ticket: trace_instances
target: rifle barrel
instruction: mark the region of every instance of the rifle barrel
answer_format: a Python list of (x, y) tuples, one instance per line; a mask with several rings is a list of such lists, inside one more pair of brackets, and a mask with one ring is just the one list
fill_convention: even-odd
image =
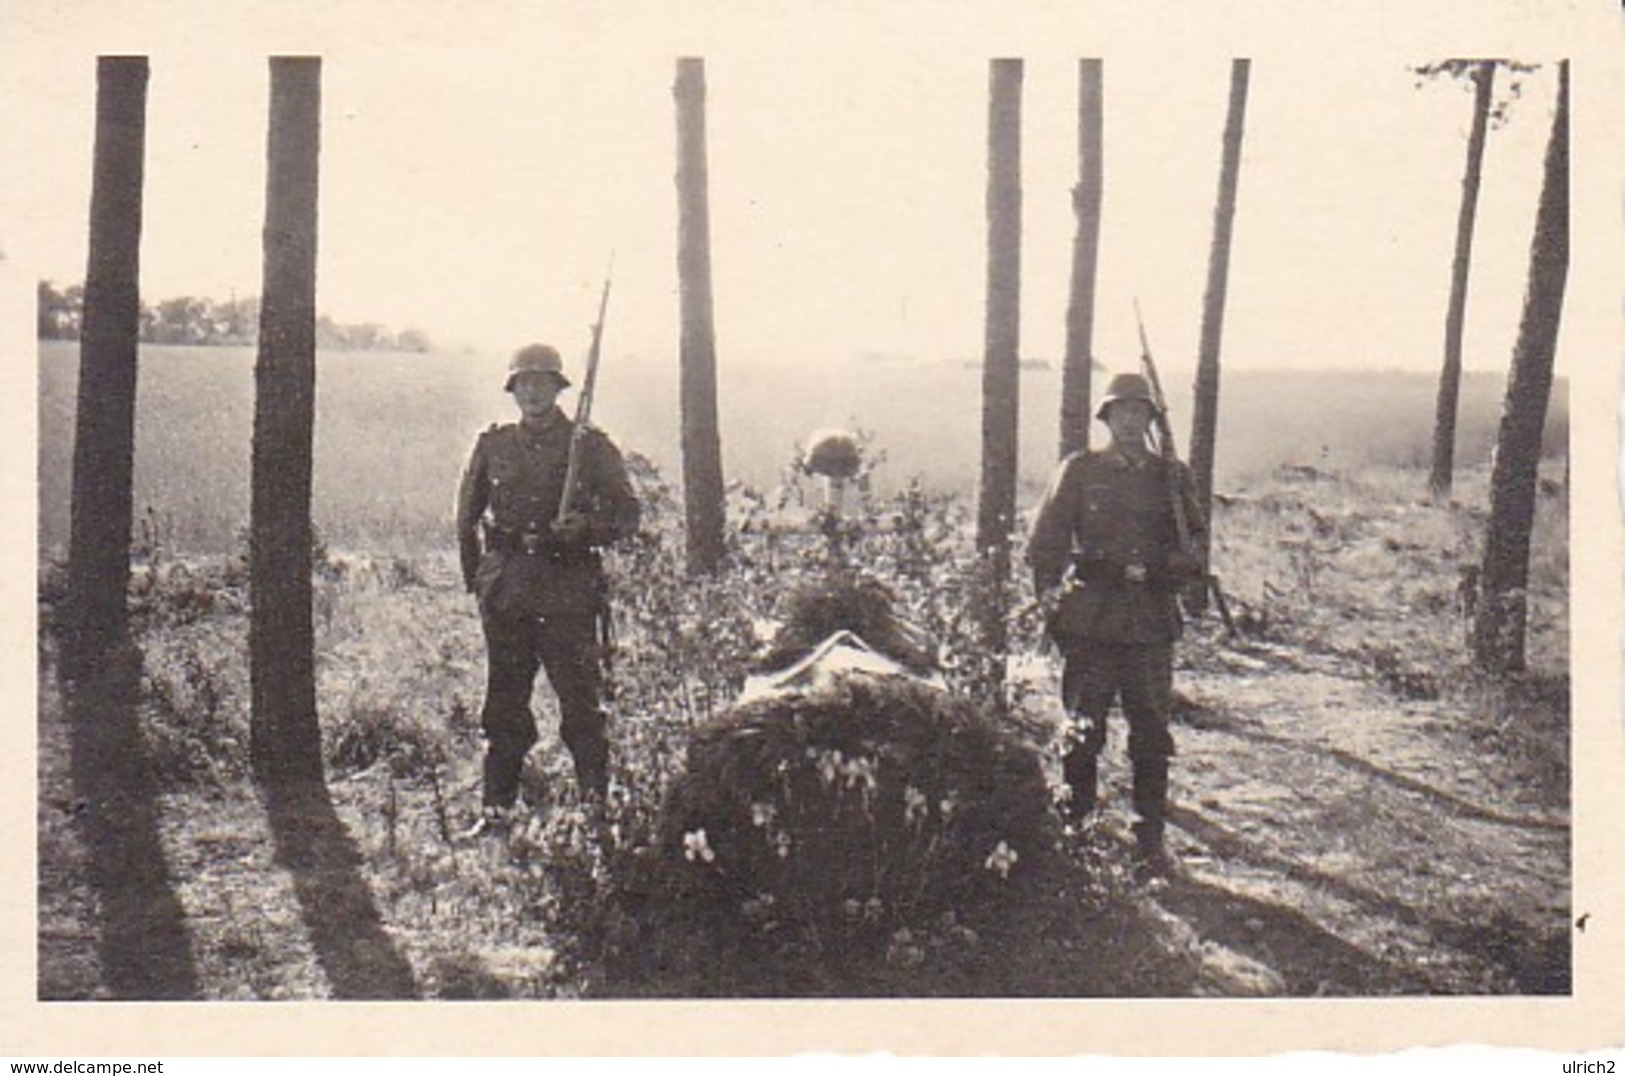
[(577, 425), (584, 423), (589, 418), (594, 395), (594, 391), (599, 362), (601, 343), (612, 279), (613, 255), (611, 261), (611, 271), (606, 273), (606, 278), (601, 293), (597, 319), (592, 329), (592, 340), (582, 393), (578, 403)]
[(1168, 417), (1166, 400), (1147, 337), (1137, 298), (1134, 303), (1137, 322), (1142, 348), (1141, 363), (1154, 403), (1154, 425), (1159, 452), (1168, 464), (1168, 489), (1180, 551), (1188, 556), (1192, 551), (1189, 523), (1186, 515), (1179, 462), (1171, 425)]
[(583, 382), (569, 444), (564, 485), (556, 518), (562, 520), (572, 511), (574, 498), (579, 481), (581, 447), (585, 429), (590, 417), (601, 353), (601, 345), (612, 278), (613, 254), (601, 293), (597, 322), (592, 326), (591, 341)]

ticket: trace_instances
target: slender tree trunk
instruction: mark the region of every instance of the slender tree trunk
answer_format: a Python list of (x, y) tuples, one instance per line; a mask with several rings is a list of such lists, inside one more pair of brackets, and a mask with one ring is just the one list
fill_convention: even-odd
[(1472, 633), (1474, 659), (1480, 667), (1498, 673), (1522, 671), (1525, 661), (1528, 572), (1543, 431), (1552, 382), (1557, 340), (1569, 262), (1569, 63), (1561, 62), (1556, 112), (1544, 164), (1543, 181), (1531, 250), (1529, 282), (1513, 358), (1492, 471), (1490, 508), (1480, 577), (1480, 595)]
[(1472, 75), (1475, 86), (1475, 101), (1459, 210), (1449, 303), (1446, 322), (1444, 356), (1437, 399), (1430, 490), (1435, 502), (1447, 502), (1452, 491), (1456, 426), (1462, 362), (1462, 346), (1472, 243), (1495, 68), (1495, 61), (1483, 61), (1476, 66)]
[[(1227, 297), (1229, 262), (1239, 182), (1239, 170), (1251, 60), (1238, 58), (1232, 61), (1228, 107), (1222, 142), (1221, 166), (1207, 278), (1196, 376), (1194, 385), (1190, 462), (1202, 517), (1211, 519), (1221, 365), (1220, 356)], [(1184, 597), (1194, 613), (1208, 608), (1208, 585), (1200, 582), (1188, 588)]]
[(321, 60), (314, 57), (273, 57), (270, 61), (271, 80), (263, 286), (252, 451), (250, 564), (251, 754), (256, 777), (272, 785), (322, 779), (321, 745), (315, 698), (311, 505), (315, 387), (315, 292)]
[(1210, 514), (1216, 449), (1216, 436), (1221, 365), (1220, 356), (1228, 286), (1228, 272), (1239, 181), (1239, 168), (1251, 61), (1237, 58), (1232, 63), (1228, 109), (1223, 138), (1221, 168), (1209, 261), (1195, 385), (1190, 460), (1202, 512)]
[(716, 570), (724, 555), (724, 488), (717, 399), (716, 347), (713, 309), (709, 221), (704, 59), (683, 57), (678, 60), (674, 93), (677, 105), (678, 165), (676, 179), (679, 207), (678, 259), (681, 317), (680, 350), (680, 401), (688, 567), (693, 573)]
[(1008, 643), (1005, 622), (1018, 463), (1020, 269), (1021, 241), (1021, 103), (1023, 64), (1020, 59), (995, 59), (990, 65), (989, 150), (987, 201), (988, 241), (986, 319), (983, 382), (982, 448), (977, 542), (991, 575), (992, 589), (985, 619), (986, 636), (996, 678), (1002, 683), (1002, 657)]
[(82, 325), (71, 504), (68, 601), (61, 669), (70, 677), (89, 671), (105, 651), (128, 634), (126, 596), (130, 573), (129, 547), (133, 516), (134, 413), (137, 382), (139, 320), (139, 248), (142, 225), (146, 95), (149, 71), (146, 57), (100, 57), (97, 67), (97, 96), (88, 260)]
[(1079, 67), (1079, 182), (1072, 193), (1077, 225), (1073, 251), (1060, 410), (1059, 453), (1061, 458), (1088, 447), (1091, 427), (1091, 395), (1094, 313), (1103, 190), (1103, 62), (1099, 59), (1083, 59)]

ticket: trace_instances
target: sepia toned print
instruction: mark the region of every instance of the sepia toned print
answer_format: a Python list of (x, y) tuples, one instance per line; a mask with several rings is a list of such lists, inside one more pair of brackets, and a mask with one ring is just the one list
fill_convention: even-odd
[[(1586, 159), (1617, 67), (1556, 17), (1486, 49), (1448, 20), (1417, 19), (1415, 36), (1320, 50), (1361, 24), (1347, 15), (1208, 37), (1036, 11), (986, 39), (945, 29), (903, 4), (852, 20), (796, 15), (790, 38), (716, 15), (691, 34), (656, 13), (614, 26), (560, 13), (467, 11), (431, 46), (431, 19), (354, 4), (296, 47), (249, 13), (215, 45), (113, 50), (92, 27), (31, 27), (11, 85), (31, 87), (37, 175), (17, 184), (35, 329), (16, 352), (33, 374), (34, 652), (26, 670), (37, 716), (28, 1010), (53, 1027), (159, 1000), (232, 1001), (241, 1040), (273, 1053), (290, 1010), (320, 1035), (341, 1001), (408, 1001), (424, 1018), (366, 1008), (412, 1052), (622, 1052), (614, 1006), (651, 1001), (652, 1042), (696, 1045), (679, 1015), (771, 1001), (785, 1021), (728, 1023), (699, 1048), (1072, 1052), (1172, 1050), (1130, 998), (1179, 1008), (1187, 1050), (1521, 1042), (1582, 1047), (1608, 1038), (1606, 947), (1618, 873), (1592, 829), (1620, 760), (1609, 619), (1618, 582), (1610, 432), (1598, 315), (1609, 286)], [(483, 1042), (492, 1009), (439, 1002), (534, 1001), (535, 1026)], [(183, 1007), (142, 1033), (158, 1044), (228, 1026)], [(1050, 1004), (1113, 1033), (1038, 1032)], [(1516, 1028), (1494, 1003), (1538, 1003), (1542, 1020)], [(904, 32), (945, 47), (908, 53), (878, 44)], [(1348, 1023), (1292, 1015), (1308, 998)]]

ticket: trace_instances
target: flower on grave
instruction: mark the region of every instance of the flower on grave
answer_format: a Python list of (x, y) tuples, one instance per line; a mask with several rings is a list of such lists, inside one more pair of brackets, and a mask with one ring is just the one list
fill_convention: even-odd
[(709, 845), (705, 829), (701, 828), (696, 830), (685, 833), (683, 840), (685, 859), (691, 862), (700, 861), (708, 863), (715, 861), (715, 852)]
[(910, 784), (904, 790), (904, 815), (905, 823), (911, 826), (916, 826), (924, 822), (928, 811), (928, 799), (925, 794)]
[(1018, 853), (1005, 842), (1001, 840), (986, 859), (984, 865), (987, 869), (998, 873), (1001, 879), (1007, 879), (1011, 869), (1019, 859)]
[(843, 755), (839, 750), (829, 750), (820, 753), (817, 758), (817, 768), (822, 782), (827, 786), (832, 786), (842, 771)]
[(845, 779), (846, 788), (859, 787), (865, 793), (872, 793), (877, 787), (877, 779), (875, 773), (875, 763), (872, 758), (862, 757), (855, 757), (842, 764), (841, 772)]

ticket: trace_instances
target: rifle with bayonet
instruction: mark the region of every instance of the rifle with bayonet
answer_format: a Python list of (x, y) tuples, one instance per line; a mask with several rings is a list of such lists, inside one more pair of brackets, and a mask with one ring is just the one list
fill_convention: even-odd
[(1166, 463), (1165, 467), (1168, 495), (1175, 523), (1179, 553), (1187, 563), (1199, 565), (1202, 571), (1201, 579), (1194, 581), (1212, 596), (1227, 633), (1233, 635), (1235, 628), (1222, 588), (1216, 575), (1207, 570), (1206, 551), (1195, 548), (1187, 515), (1183, 484), (1183, 468), (1178, 457), (1164, 393), (1152, 354), (1139, 305), (1136, 299), (1134, 304), (1141, 347), (1141, 366), (1154, 401), (1154, 419), (1152, 431), (1155, 447)]
[[(574, 502), (580, 482), (581, 460), (594, 397), (613, 269), (612, 254), (601, 294), (597, 318), (591, 330), (591, 342), (569, 443), (564, 483), (554, 524), (555, 528), (570, 527), (578, 534), (584, 532), (585, 524), (574, 513)], [(598, 593), (598, 606), (594, 613), (598, 643), (598, 658), (607, 677), (613, 661), (614, 649), (614, 628), (607, 588), (601, 587)]]
[(591, 342), (568, 450), (565, 479), (556, 517), (557, 522), (563, 522), (573, 510), (573, 502), (580, 480), (580, 470), (584, 436), (589, 422), (601, 352), (601, 345), (611, 284), (613, 261), (611, 257), (611, 269), (607, 272), (601, 295), (597, 320), (591, 329)]

